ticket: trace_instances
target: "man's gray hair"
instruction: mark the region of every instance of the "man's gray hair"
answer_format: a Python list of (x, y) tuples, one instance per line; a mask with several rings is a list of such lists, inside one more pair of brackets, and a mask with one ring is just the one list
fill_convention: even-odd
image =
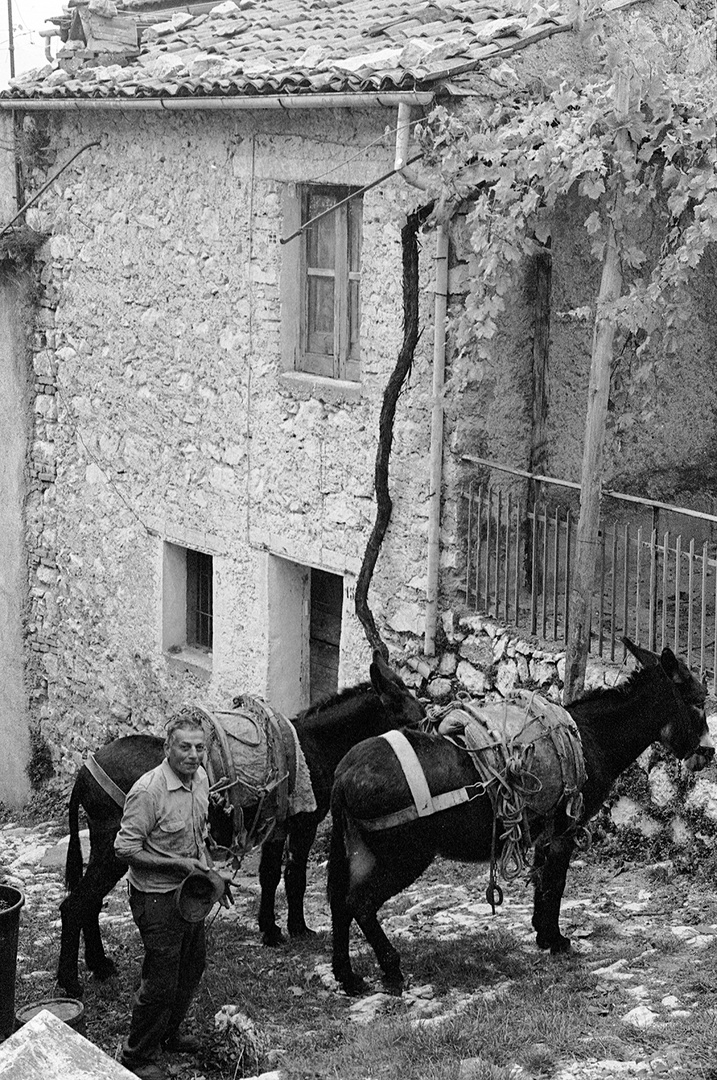
[(166, 742), (170, 742), (177, 730), (204, 730), (204, 726), (202, 713), (190, 706), (186, 706), (174, 714), (170, 718), (165, 726), (166, 736)]

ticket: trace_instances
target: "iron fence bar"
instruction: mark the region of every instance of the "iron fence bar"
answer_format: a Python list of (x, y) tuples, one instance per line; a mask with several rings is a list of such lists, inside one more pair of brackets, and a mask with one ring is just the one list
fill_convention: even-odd
[(715, 574), (715, 600), (714, 623), (713, 661), (713, 686), (712, 690), (713, 694), (717, 694), (717, 571)]
[(520, 554), (521, 546), (520, 542), (521, 532), (521, 501), (519, 497), (516, 507), (515, 551), (514, 566), (514, 598), (515, 620), (517, 626), (520, 618)]
[(689, 600), (687, 610), (687, 615), (688, 627), (687, 632), (688, 636), (687, 649), (687, 664), (691, 669), (692, 661), (693, 614), (693, 604), (692, 599), (693, 595), (694, 579), (695, 545), (694, 538), (692, 538), (689, 545), (688, 564), (688, 590)]
[(700, 678), (704, 677), (705, 671), (706, 624), (707, 620), (707, 588), (708, 566), (708, 544), (706, 540), (703, 543), (702, 566), (701, 603), (700, 636)]
[(655, 527), (651, 530), (650, 569), (649, 621), (648, 640), (648, 647), (651, 651), (655, 650), (657, 618), (657, 560), (658, 556), (657, 531)]
[(495, 535), (495, 555), (494, 578), (494, 594), (495, 598), (494, 605), (496, 618), (499, 618), (500, 606), (500, 556), (501, 536), (502, 514), (502, 491), (498, 489), (497, 498), (497, 505)]
[(569, 507), (566, 514), (566, 564), (564, 594), (564, 641), (567, 645), (569, 630), (569, 613), (571, 566), (571, 512)]
[(674, 580), (675, 596), (674, 642), (673, 649), (676, 655), (680, 652), (679, 635), (681, 608), (681, 575), (682, 565), (681, 535), (678, 534), (676, 538), (675, 557), (675, 576)]
[(629, 563), (630, 535), (629, 524), (625, 524), (624, 529), (623, 542), (624, 546), (623, 551), (623, 578), (622, 619), (623, 635), (628, 635), (629, 631), (628, 622), (628, 615), (629, 607), (628, 598), (629, 576)]
[(553, 609), (553, 620), (552, 639), (557, 642), (558, 636), (559, 574), (560, 538), (560, 526), (559, 508), (555, 508), (554, 530), (553, 573), (553, 593), (552, 597)]
[(541, 579), (541, 588), (542, 592), (541, 601), (541, 614), (542, 636), (544, 639), (546, 635), (547, 619), (547, 602), (548, 580), (548, 526), (547, 505), (544, 501), (542, 515), (542, 527), (543, 533)]
[(662, 608), (661, 631), (661, 639), (660, 648), (664, 649), (666, 643), (667, 631), (667, 600), (669, 569), (669, 530), (664, 534), (663, 557), (662, 590)]
[(505, 560), (503, 570), (503, 593), (505, 617), (507, 623), (510, 621), (509, 616), (509, 599), (510, 543), (511, 503), (510, 491), (507, 496), (505, 533)]
[(532, 513), (533, 520), (532, 525), (531, 564), (531, 601), (530, 605), (531, 633), (535, 635), (537, 628), (537, 592), (536, 573), (537, 553), (538, 505), (534, 502)]
[(466, 569), (466, 584), (465, 603), (468, 608), (470, 605), (470, 584), (471, 562), (472, 530), (473, 496), (474, 486), (474, 482), (472, 479), (469, 484), (467, 525), (467, 546)]
[(482, 529), (483, 507), (483, 490), (484, 486), (482, 483), (479, 489), (478, 512), (478, 524), (476, 532), (476, 557), (475, 580), (475, 608), (477, 611), (480, 607), (480, 572), (482, 549)]
[(492, 490), (488, 488), (486, 520), (486, 542), (485, 575), (484, 608), (487, 613), (489, 612), (490, 569), (491, 547), (492, 504), (493, 500)]
[[(642, 526), (639, 526), (637, 531), (636, 552), (636, 576), (635, 599), (635, 639), (638, 643), (640, 639), (640, 611), (641, 589), (642, 542)], [(648, 644), (649, 649), (653, 647), (653, 644)], [(649, 640), (653, 640), (652, 639), (648, 631)]]
[(610, 645), (610, 659), (614, 662), (615, 656), (615, 617), (617, 593), (617, 528), (616, 523), (613, 523), (612, 530), (612, 578), (611, 601), (611, 622)]

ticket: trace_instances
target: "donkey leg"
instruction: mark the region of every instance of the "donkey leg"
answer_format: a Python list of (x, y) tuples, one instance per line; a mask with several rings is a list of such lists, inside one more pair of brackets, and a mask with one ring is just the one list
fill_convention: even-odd
[(57, 974), (57, 981), (60, 987), (71, 998), (82, 998), (83, 988), (78, 975), (78, 961), (82, 923), (82, 900), (78, 886), (73, 892), (67, 895), (60, 905), (61, 925), (61, 940)]
[(305, 924), (304, 901), (306, 887), (308, 857), (315, 838), (319, 822), (309, 815), (298, 815), (289, 822), (288, 852), (284, 878), (288, 909), (288, 929), (290, 937), (306, 937), (316, 933)]
[(332, 926), (332, 969), (334, 977), (348, 996), (359, 996), (367, 991), (368, 987), (363, 979), (355, 974), (351, 963), (349, 947), (350, 931), (352, 916), (349, 912), (344, 898), (333, 893), (330, 897), (330, 903)]
[(569, 952), (571, 948), (570, 940), (560, 932), (559, 921), (561, 903), (564, 892), (568, 867), (575, 842), (564, 837), (557, 837), (547, 844), (536, 847), (533, 872), (534, 880), (534, 906), (532, 924), (536, 932), (536, 942), (539, 949), (548, 949), (554, 954)]
[(343, 828), (351, 832), (350, 822), (345, 818), (341, 801), (341, 792), (335, 788), (332, 804), (332, 826), (327, 881), (327, 891), (331, 914), (332, 928), (332, 971), (338, 983), (350, 997), (364, 993), (367, 989), (365, 982), (354, 973), (351, 963), (349, 947), (350, 929), (353, 917), (348, 904), (348, 895), (350, 884), (350, 869)]
[(99, 980), (104, 980), (116, 973), (115, 963), (105, 955), (99, 924), (99, 915), (104, 897), (127, 869), (118, 863), (119, 871), (109, 885), (106, 879), (98, 879), (96, 873), (91, 874), (89, 869), (78, 885), (61, 903), (60, 910), (62, 924), (60, 954), (57, 973), (57, 983), (70, 997), (82, 997), (83, 989), (78, 972), (80, 936), (84, 936), (86, 965)]
[(83, 932), (85, 947), (85, 959), (87, 967), (98, 981), (104, 981), (115, 975), (117, 970), (115, 962), (106, 955), (100, 931), (99, 918), (104, 899), (126, 872), (126, 865), (117, 860), (112, 852), (99, 864), (93, 866), (91, 859), (84, 880), (87, 890), (86, 905), (84, 909)]
[(263, 944), (272, 947), (279, 945), (284, 939), (281, 931), (276, 922), (275, 907), (276, 892), (281, 880), (281, 873), (284, 844), (283, 840), (273, 840), (269, 839), (262, 845), (259, 869), (259, 879), (261, 892), (258, 921)]
[(398, 995), (402, 993), (405, 981), (401, 966), (400, 954), (387, 938), (378, 921), (376, 911), (366, 911), (354, 916), (369, 945), (373, 950), (382, 971), (382, 983), (388, 992)]

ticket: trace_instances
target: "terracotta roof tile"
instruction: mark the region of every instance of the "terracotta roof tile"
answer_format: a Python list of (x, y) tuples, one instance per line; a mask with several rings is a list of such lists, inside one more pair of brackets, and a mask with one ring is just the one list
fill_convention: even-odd
[[(226, 0), (194, 16), (186, 5), (159, 8), (159, 0), (116, 0), (120, 19), (135, 18), (141, 36), (139, 54), (127, 46), (126, 54), (93, 54), (73, 43), (58, 48), (56, 71), (42, 70), (18, 76), (0, 96), (14, 98), (227, 95), (309, 92), (322, 93), (431, 88), (483, 61), (499, 48), (521, 45), (548, 29), (567, 29), (568, 19), (551, 0), (522, 7), (488, 0), (289, 0)], [(103, 20), (101, 40), (112, 36), (112, 19)]]

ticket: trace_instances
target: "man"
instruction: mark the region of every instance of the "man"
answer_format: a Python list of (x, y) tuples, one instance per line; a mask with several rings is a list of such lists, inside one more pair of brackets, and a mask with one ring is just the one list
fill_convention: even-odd
[(206, 847), (209, 783), (204, 767), (205, 737), (199, 716), (188, 708), (172, 718), (168, 723), (163, 763), (141, 776), (129, 791), (115, 845), (116, 856), (129, 865), (129, 897), (133, 918), (139, 929), (145, 949), (139, 988), (135, 995), (129, 1034), (123, 1045), (121, 1063), (143, 1080), (166, 1080), (166, 1075), (155, 1060), (158, 1051), (191, 1052), (198, 1049), (198, 1041), (179, 1031), (205, 967), (204, 921), (184, 921), (177, 905), (178, 888), (187, 875), (198, 870), (207, 871), (210, 863)]

